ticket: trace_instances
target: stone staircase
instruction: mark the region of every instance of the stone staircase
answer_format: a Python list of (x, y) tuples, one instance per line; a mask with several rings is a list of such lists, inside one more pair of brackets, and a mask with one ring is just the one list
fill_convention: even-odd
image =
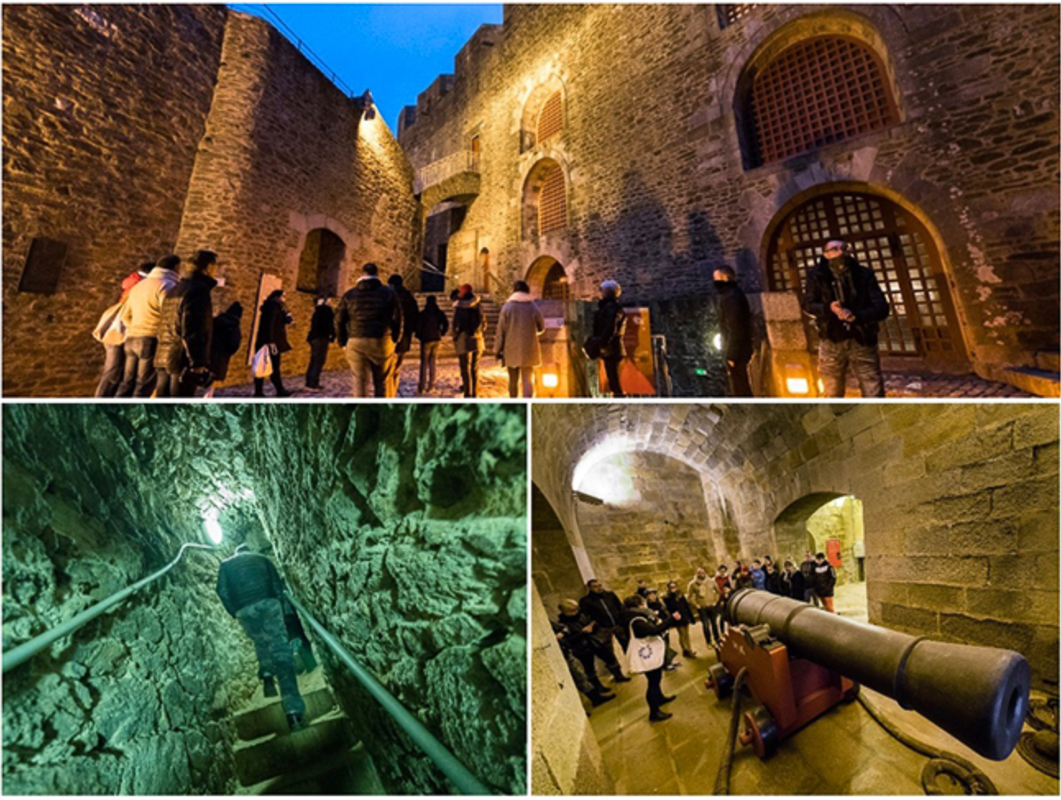
[(370, 757), (356, 735), (349, 718), (341, 711), (319, 668), (300, 678), (300, 686), (306, 705), (306, 728), (296, 732), (290, 732), (279, 697), (265, 698), (259, 687), (250, 707), (236, 714), (232, 721), (238, 740), (234, 754), (240, 794), (257, 795), (331, 795), (381, 795), (385, 793)]
[(1030, 393), (1043, 397), (1051, 397), (1055, 398), (1061, 396), (1061, 359), (1057, 350), (1053, 351), (1040, 351), (1035, 354), (1035, 367), (1011, 367), (1004, 370), (1005, 381)]
[[(488, 294), (480, 294), (481, 307), (484, 315), (486, 353), (491, 355), (494, 351), (494, 343), (501, 306)], [(422, 309), (425, 304), (425, 298), (430, 294), (434, 294), (440, 307), (446, 315), (452, 328), (454, 303), (449, 300), (448, 295), (441, 293), (414, 293), (418, 306)], [(456, 359), (451, 332), (445, 335), (440, 344), (438, 358), (443, 359)], [(413, 349), (409, 355), (419, 357), (419, 343), (414, 338)]]

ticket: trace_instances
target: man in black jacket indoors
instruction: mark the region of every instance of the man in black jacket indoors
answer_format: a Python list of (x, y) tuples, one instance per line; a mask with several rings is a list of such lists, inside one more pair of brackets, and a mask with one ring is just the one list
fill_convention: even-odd
[(827, 243), (817, 266), (808, 273), (804, 298), (804, 310), (815, 318), (820, 336), (819, 355), (819, 373), (823, 383), (825, 397), (844, 397), (847, 372), (849, 366), (858, 381), (862, 397), (885, 397), (885, 390), (878, 346), (879, 323), (886, 319), (889, 313), (889, 305), (872, 271), (858, 264), (854, 257), (847, 255), (847, 246), (843, 241), (834, 240)]
[(628, 631), (622, 624), (623, 605), (616, 593), (605, 589), (600, 581), (594, 578), (587, 582), (588, 593), (579, 602), (580, 609), (592, 620), (597, 623), (597, 629), (610, 645), (610, 636), (606, 636), (606, 631), (615, 636), (623, 650), (627, 648), (629, 641)]
[(267, 557), (251, 552), (244, 543), (238, 547), (234, 555), (221, 563), (217, 583), (217, 592), (227, 612), (239, 620), (244, 630), (253, 642), (265, 683), (264, 696), (275, 696), (274, 676), (279, 682), (282, 704), (291, 730), (296, 731), (304, 727), (305, 704), (299, 691), (294, 658), (288, 639), (281, 597), (285, 588), (276, 568)]
[(719, 296), (718, 315), (723, 355), (726, 364), (729, 396), (734, 397), (753, 397), (748, 374), (748, 366), (753, 351), (751, 314), (747, 298), (736, 281), (736, 274), (732, 267), (725, 265), (713, 270), (714, 285)]

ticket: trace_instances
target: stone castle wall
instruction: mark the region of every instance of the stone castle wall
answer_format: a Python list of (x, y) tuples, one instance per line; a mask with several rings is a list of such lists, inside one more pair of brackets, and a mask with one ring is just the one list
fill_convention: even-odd
[[(226, 13), (220, 6), (71, 6), (39, 5), (4, 6), (3, 16), (4, 113), (3, 118), (3, 338), (5, 395), (91, 395), (104, 351), (90, 336), (102, 312), (119, 299), (121, 280), (146, 260), (153, 260), (175, 249), (187, 187), (209, 109), (219, 63)], [(18, 292), (20, 277), (34, 236), (66, 241), (70, 246), (56, 295)]]
[[(1058, 331), (1058, 135), (1057, 8), (1042, 6), (832, 6), (754, 6), (748, 15), (721, 31), (715, 6), (666, 5), (510, 6), (502, 29), (484, 29), (460, 52), (454, 74), (437, 80), (404, 115), (399, 139), (417, 169), (467, 147), (473, 135), (481, 137), (481, 191), (470, 205), (460, 236), (476, 246), (451, 249), (451, 271), (472, 275), (471, 254), (489, 248), (496, 274), (507, 280), (525, 276), (539, 256), (553, 256), (564, 265), (576, 294), (588, 299), (605, 276), (619, 279), (631, 304), (693, 294), (711, 295), (710, 269), (723, 262), (735, 263), (746, 290), (766, 289), (764, 259), (773, 224), (786, 204), (824, 186), (864, 189), (894, 200), (925, 222), (938, 241), (972, 365), (988, 376), (1007, 363), (1030, 364), (1035, 350), (1056, 350)], [(901, 111), (899, 124), (778, 163), (744, 169), (735, 104), (743, 68), (772, 37), (817, 32), (853, 32), (873, 41), (885, 58)], [(522, 222), (526, 181), (542, 158), (561, 164), (568, 182), (568, 227), (541, 237), (529, 236)], [(523, 132), (528, 102), (542, 85), (561, 88), (565, 127), (560, 135), (527, 150)], [(654, 330), (674, 335), (666, 318), (654, 320)]]
[[(222, 284), (214, 293), (215, 314), (237, 299), (243, 306), (244, 347), (233, 359), (228, 383), (248, 381), (245, 357), (262, 272), (281, 278), (296, 325), (288, 330), (294, 349), (284, 362), (286, 375), (304, 369), (309, 354), (304, 342), (312, 311), (312, 295), (295, 292), (299, 259), (308, 231), (327, 227), (345, 242), (338, 290), (346, 291), (364, 262), (375, 261), (383, 272), (406, 272), (414, 264), (415, 210), (410, 167), (380, 116), (362, 121), (359, 108), (265, 21), (212, 6), (106, 6), (91, 8), (23, 6), (4, 10), (5, 119), (4, 218), (4, 387), (6, 395), (88, 395), (94, 387), (103, 353), (90, 334), (103, 310), (118, 299), (120, 281), (140, 263), (174, 250), (187, 260), (200, 247), (220, 252)], [(69, 255), (55, 295), (19, 293), (17, 284), (34, 235), (70, 241)], [(342, 366), (342, 355), (335, 349), (330, 366)]]

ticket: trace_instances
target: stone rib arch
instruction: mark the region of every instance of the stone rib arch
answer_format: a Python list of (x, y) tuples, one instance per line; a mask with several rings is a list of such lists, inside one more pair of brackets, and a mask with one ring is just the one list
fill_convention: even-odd
[(520, 120), (520, 153), (527, 152), (536, 149), (541, 144), (538, 140), (538, 123), (541, 112), (547, 101), (555, 94), (560, 93), (561, 135), (567, 120), (567, 102), (565, 81), (554, 71), (532, 88), (527, 97), (523, 102)]
[(564, 236), (565, 227), (543, 234), (539, 233), (539, 202), (545, 181), (553, 170), (559, 169), (563, 178), (565, 201), (565, 216), (568, 224), (571, 218), (572, 210), (571, 170), (565, 158), (556, 151), (551, 150), (527, 165), (521, 175), (521, 196), (520, 233), (521, 241), (540, 247), (546, 243)]

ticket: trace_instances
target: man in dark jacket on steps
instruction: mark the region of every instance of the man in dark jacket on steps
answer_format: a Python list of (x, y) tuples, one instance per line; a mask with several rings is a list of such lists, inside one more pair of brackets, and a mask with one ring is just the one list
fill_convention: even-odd
[(368, 387), (371, 380), (373, 397), (393, 397), (395, 388), (392, 379), (395, 362), (395, 345), (402, 338), (403, 320), (399, 299), (393, 289), (379, 281), (377, 265), (370, 263), (364, 265), (361, 276), (353, 288), (344, 295), (339, 305), (336, 320), (336, 335), (339, 346), (344, 348), (352, 373), (352, 397), (369, 397)]
[(848, 367), (852, 370), (858, 382), (863, 397), (885, 397), (885, 391), (878, 345), (879, 324), (889, 315), (889, 305), (872, 271), (860, 265), (848, 252), (844, 241), (834, 240), (827, 243), (817, 266), (808, 273), (804, 298), (804, 310), (815, 318), (820, 336), (818, 370), (824, 386), (824, 397), (838, 398), (844, 396)]
[(299, 691), (293, 653), (288, 641), (282, 599), (284, 585), (277, 570), (270, 560), (263, 556), (249, 551), (246, 545), (240, 545), (233, 556), (221, 563), (217, 583), (217, 592), (227, 612), (239, 620), (244, 630), (253, 642), (265, 682), (265, 696), (275, 696), (274, 676), (279, 682), (282, 704), (292, 731), (301, 729), (304, 725), (305, 704)]

